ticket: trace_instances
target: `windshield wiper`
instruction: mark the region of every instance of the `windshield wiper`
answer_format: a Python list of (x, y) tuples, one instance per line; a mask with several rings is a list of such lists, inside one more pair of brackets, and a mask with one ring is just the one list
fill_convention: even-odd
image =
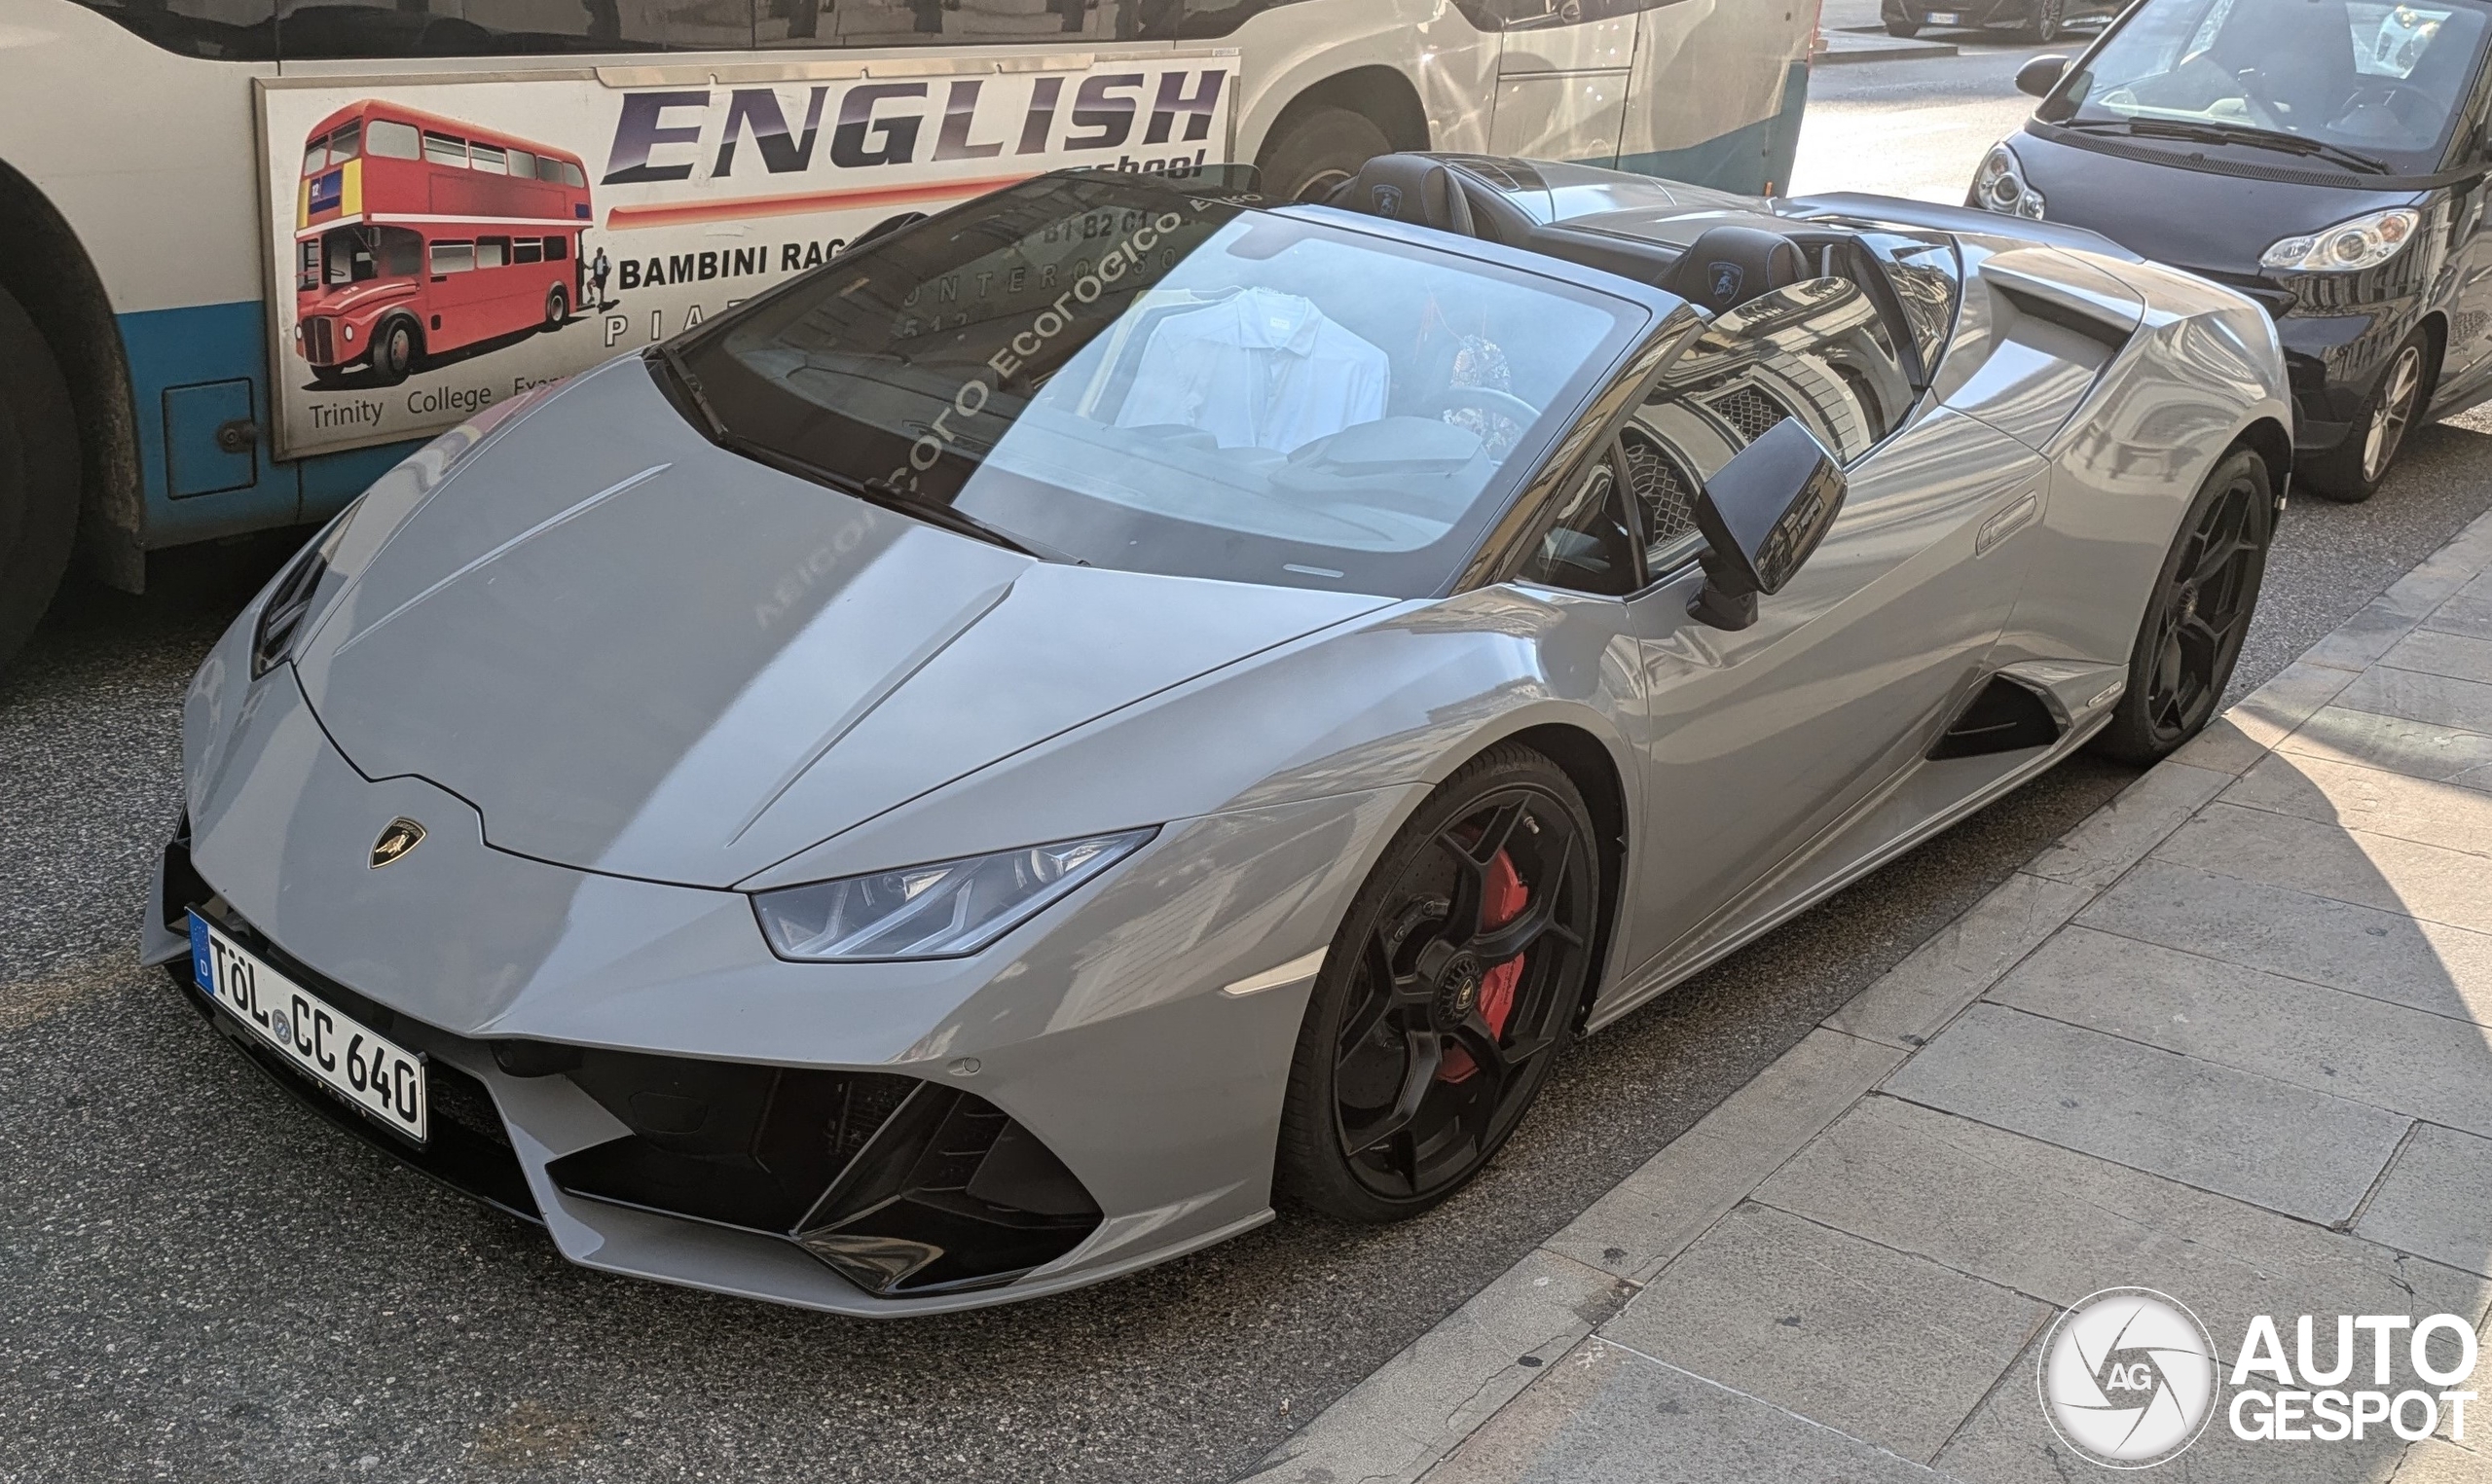
[(2126, 133), (2134, 136), (2249, 147), (2325, 160), (2359, 173), (2385, 175), (2395, 173), (2390, 165), (2373, 158), (2317, 139), (2254, 128), (2164, 119), (2135, 118), (2120, 121), (2095, 120), (2068, 122), (2061, 127), (2082, 131)]

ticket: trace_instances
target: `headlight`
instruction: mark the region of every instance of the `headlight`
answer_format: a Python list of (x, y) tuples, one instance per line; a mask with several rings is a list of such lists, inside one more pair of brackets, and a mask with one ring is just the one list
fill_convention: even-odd
[(351, 323), (345, 323), (343, 327), (344, 340), (350, 344), (355, 340), (355, 329)]
[(2261, 258), (2262, 268), (2311, 271), (2355, 271), (2378, 266), (2394, 258), (2413, 237), (2421, 225), (2421, 214), (2413, 208), (2391, 208), (2341, 223), (2317, 234), (2290, 237), (2273, 244)]
[(2047, 200), (2024, 177), (2019, 158), (2006, 143), (1995, 147), (1979, 168), (1971, 193), (1973, 205), (1996, 213), (2038, 221), (2045, 218)]
[(808, 961), (877, 961), (959, 957), (975, 954), (1136, 851), (1157, 832), (1141, 829), (759, 893), (752, 897), (758, 920), (775, 953), (785, 959)]

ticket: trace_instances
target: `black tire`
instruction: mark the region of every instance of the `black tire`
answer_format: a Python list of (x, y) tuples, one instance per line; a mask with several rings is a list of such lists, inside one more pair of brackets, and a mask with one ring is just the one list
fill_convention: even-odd
[(2254, 613), (2276, 512), (2274, 489), (2265, 461), (2256, 452), (2238, 449), (2217, 466), (2193, 499), (2160, 573), (2133, 649), (2126, 691), (2093, 747), (2118, 761), (2145, 767), (2166, 757), (2201, 732), (2217, 712)]
[(2436, 375), (2429, 333), (2419, 327), (2393, 354), (2385, 371), (2354, 418), (2342, 443), (2325, 455), (2309, 460), (2300, 483), (2317, 494), (2340, 503), (2355, 504), (2371, 500), (2391, 473), (2412, 430), (2427, 410)]
[(310, 370), (310, 375), (314, 384), (323, 388), (333, 388), (345, 384), (348, 375), (347, 368), (340, 366), (312, 366)]
[(1912, 39), (1918, 36), (1923, 28), (1920, 23), (1906, 18), (1887, 18), (1884, 21), (1886, 32), (1891, 37), (1902, 39)]
[(568, 296), (561, 285), (549, 288), (546, 300), (543, 328), (549, 331), (560, 330), (569, 317)]
[(0, 666), (5, 666), (33, 632), (66, 570), (76, 532), (80, 491), (80, 457), (74, 410), (65, 381), (49, 345), (17, 300), (0, 289)]
[(402, 316), (384, 321), (376, 330), (369, 361), (373, 378), (381, 385), (394, 385), (403, 382), (414, 369), (421, 353), (421, 336), (413, 321)]
[(2025, 40), (2036, 44), (2051, 44), (2065, 34), (2067, 0), (2031, 0), (2032, 12), (2023, 32)]
[(1391, 141), (1377, 123), (1354, 110), (1326, 106), (1313, 108), (1285, 124), (1266, 141), (1259, 161), (1263, 196), (1285, 200), (1322, 200), (1356, 174), (1373, 158), (1394, 152)]
[(1538, 752), (1508, 743), (1484, 752), (1439, 788), (1398, 834), (1350, 906), (1311, 995), (1294, 1060), (1277, 1154), (1276, 1196), (1342, 1220), (1374, 1224), (1413, 1216), (1444, 1201), (1478, 1174), (1519, 1124), (1571, 1037), (1591, 988), (1603, 888), (1592, 819), (1568, 776)]

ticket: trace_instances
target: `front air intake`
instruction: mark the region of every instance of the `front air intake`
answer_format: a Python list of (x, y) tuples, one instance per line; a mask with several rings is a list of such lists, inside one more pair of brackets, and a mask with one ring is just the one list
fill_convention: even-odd
[(873, 1294), (894, 1298), (1002, 1285), (1071, 1250), (1096, 1227), (1103, 1213), (1079, 1180), (1038, 1139), (994, 1105), (965, 1091), (896, 1074), (772, 1068), (513, 1042), (496, 1048), (501, 1066), (516, 1074), (566, 1074), (634, 1132), (554, 1161), (547, 1174), (570, 1194), (786, 1238)]
[(2063, 737), (2065, 729), (2049, 706), (2035, 691), (2003, 675), (1994, 676), (1946, 731), (1927, 755), (1931, 761), (1976, 757), (2051, 746)]

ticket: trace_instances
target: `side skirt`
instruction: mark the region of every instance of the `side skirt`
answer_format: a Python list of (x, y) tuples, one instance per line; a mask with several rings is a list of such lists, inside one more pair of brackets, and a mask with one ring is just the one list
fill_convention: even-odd
[(1598, 1006), (1586, 1025), (1586, 1033), (1602, 1029), (1978, 812), (2066, 760), (2107, 725), (2111, 712), (2107, 711), (2071, 732), (2059, 744), (1869, 848), (1847, 863), (1795, 889), (1789, 884), (1922, 777), (1931, 767), (1962, 764), (1923, 764), (1901, 775), (1824, 834), (1820, 847), (1803, 851), (1789, 869), (1759, 887), (1717, 918), (1720, 926), (1697, 933), (1692, 946), (1668, 955), (1638, 976), (1634, 988)]

